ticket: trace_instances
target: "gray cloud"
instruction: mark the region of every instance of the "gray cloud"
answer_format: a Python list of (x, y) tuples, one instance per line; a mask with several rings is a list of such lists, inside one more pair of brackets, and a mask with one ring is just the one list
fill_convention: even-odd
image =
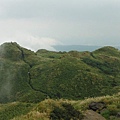
[[(0, 3), (0, 41), (11, 40), (16, 39), (15, 35), (24, 35), (36, 36), (36, 38), (47, 38), (48, 42), (49, 44), (49, 42), (48, 38), (56, 40), (61, 42), (64, 44), (78, 44), (111, 45), (120, 45), (120, 34), (119, 36), (120, 26), (119, 22), (120, 20), (120, 1), (118, 0), (65, 0), (63, 1), (57, 0), (6, 0), (1, 0)], [(39, 39), (40, 42), (43, 39)], [(22, 42), (23, 43), (25, 42), (21, 40)], [(21, 39), (23, 38), (20, 36)]]
[(14, 1), (16, 0), (5, 0), (5, 2), (1, 2), (2, 4), (1, 5), (4, 15), (3, 13), (3, 17), (18, 18), (40, 18), (53, 18), (51, 17), (58, 19), (56, 18), (67, 19), (73, 19), (77, 20), (82, 19), (100, 19), (100, 20), (105, 18), (106, 19), (117, 17), (120, 18), (120, 16), (118, 17), (118, 14), (120, 9), (120, 1), (118, 0), (83, 0), (70, 0), (72, 1), (67, 0), (63, 1), (53, 0), (25, 0), (27, 1), (20, 0)]

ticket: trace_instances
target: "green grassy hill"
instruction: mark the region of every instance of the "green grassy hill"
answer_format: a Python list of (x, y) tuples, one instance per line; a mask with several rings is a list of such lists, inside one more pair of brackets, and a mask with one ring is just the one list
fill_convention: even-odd
[(43, 49), (36, 52), (36, 53), (30, 50), (26, 49), (22, 47), (16, 43), (5, 43), (0, 46), (0, 102), (3, 103), (17, 101), (33, 103), (39, 102), (47, 98), (58, 99), (62, 98), (65, 99), (69, 99), (78, 100), (90, 97), (94, 97), (106, 95), (112, 95), (120, 91), (120, 51), (112, 47), (107, 47), (101, 48), (93, 52), (87, 52), (89, 51), (82, 52), (74, 51), (64, 52), (60, 52), (48, 51)]

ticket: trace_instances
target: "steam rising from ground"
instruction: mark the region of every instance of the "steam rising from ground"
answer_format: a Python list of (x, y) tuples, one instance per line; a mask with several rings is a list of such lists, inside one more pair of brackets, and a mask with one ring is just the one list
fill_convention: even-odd
[(54, 49), (53, 45), (56, 45), (61, 43), (56, 40), (52, 38), (43, 37), (41, 38), (32, 36), (28, 36), (25, 42), (21, 41), (19, 41), (19, 43), (26, 47), (31, 49), (35, 51), (37, 51), (39, 49), (45, 49), (55, 51), (55, 47)]
[(13, 87), (12, 82), (13, 77), (14, 79), (14, 75), (9, 73), (11, 72), (9, 71), (8, 70), (5, 74), (6, 76), (3, 80), (2, 87), (1, 85), (0, 92), (0, 97), (3, 97), (7, 99), (10, 99), (11, 95), (12, 85)]
[(31, 36), (33, 35), (17, 33), (16, 35), (9, 37), (0, 38), (0, 43), (1, 45), (4, 41), (9, 42), (16, 42), (22, 46), (23, 47), (36, 51), (39, 49), (45, 49), (55, 51), (55, 48), (52, 46), (57, 45), (61, 45), (62, 43), (53, 38), (47, 37)]
[[(3, 44), (1, 47), (0, 45), (0, 102), (5, 102), (9, 100), (12, 96), (11, 96), (13, 91), (12, 89), (16, 75), (15, 72), (14, 73), (15, 67), (14, 69), (12, 63), (9, 63), (9, 61), (5, 61), (3, 57), (5, 53), (6, 50), (5, 49)], [(56, 50), (52, 47), (54, 45), (61, 44), (60, 42), (52, 38), (42, 37), (42, 38), (29, 35), (20, 34), (9, 38), (8, 37), (0, 38), (0, 43), (1, 45), (4, 41), (9, 42), (16, 42), (21, 45), (20, 46), (31, 49), (31, 50), (38, 51), (36, 50), (41, 49), (54, 50), (52, 51)]]
[(3, 61), (1, 56), (4, 54), (4, 46), (3, 46), (1, 47), (0, 48), (0, 53), (1, 51), (0, 55), (0, 59), (1, 57), (0, 62), (0, 102), (6, 102), (9, 98), (10, 100), (12, 87), (13, 85), (12, 84), (12, 80), (14, 77), (14, 71), (13, 73), (12, 68), (9, 64), (9, 67), (4, 60)]

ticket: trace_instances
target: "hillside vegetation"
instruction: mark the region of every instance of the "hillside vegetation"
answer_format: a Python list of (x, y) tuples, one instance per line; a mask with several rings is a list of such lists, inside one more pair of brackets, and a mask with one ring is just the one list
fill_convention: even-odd
[[(95, 118), (91, 119), (89, 118), (92, 116), (87, 115), (86, 112), (88, 109), (90, 112), (89, 108), (89, 104), (94, 101), (95, 102), (103, 102), (105, 103), (105, 107), (104, 109), (100, 111), (95, 111), (98, 112), (100, 116), (101, 115), (107, 120), (120, 120), (120, 115), (119, 117), (120, 109), (120, 95), (118, 92), (118, 94), (110, 96), (106, 96), (93, 98), (89, 98), (84, 100), (76, 100), (78, 101), (73, 100), (59, 99), (60, 100), (47, 99), (39, 103), (34, 103), (36, 104), (31, 103), (15, 102), (4, 104), (0, 104), (0, 120), (94, 120), (101, 120), (100, 118), (96, 119)], [(87, 116), (89, 119), (85, 119)], [(92, 117), (94, 115), (93, 113)]]
[(86, 98), (107, 95), (112, 95), (120, 91), (120, 52), (119, 50), (109, 46), (108, 47), (104, 47), (92, 52), (85, 51), (85, 52), (72, 51), (66, 52), (59, 52), (49, 51), (42, 49), (35, 52), (22, 47), (16, 43), (5, 43), (0, 46), (0, 102), (3, 103), (17, 101), (33, 103), (39, 102), (47, 98), (60, 99), (60, 98), (78, 100)]

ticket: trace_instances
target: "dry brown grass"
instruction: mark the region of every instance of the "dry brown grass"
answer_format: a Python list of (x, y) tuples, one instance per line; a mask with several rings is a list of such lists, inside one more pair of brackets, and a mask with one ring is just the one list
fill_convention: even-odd
[(51, 112), (54, 108), (56, 106), (61, 107), (61, 104), (64, 103), (68, 103), (74, 106), (74, 108), (84, 113), (88, 108), (89, 103), (93, 101), (97, 102), (102, 101), (109, 105), (109, 104), (113, 105), (114, 104), (118, 104), (119, 106), (120, 102), (120, 93), (117, 94), (112, 96), (107, 95), (107, 96), (98, 97), (94, 98), (88, 98), (84, 100), (80, 100), (76, 101), (72, 100), (58, 99), (60, 100), (47, 99), (43, 101), (36, 105), (36, 107), (34, 107), (32, 111), (25, 115), (23, 115), (19, 117), (14, 118), (13, 120), (49, 120), (49, 116)]

